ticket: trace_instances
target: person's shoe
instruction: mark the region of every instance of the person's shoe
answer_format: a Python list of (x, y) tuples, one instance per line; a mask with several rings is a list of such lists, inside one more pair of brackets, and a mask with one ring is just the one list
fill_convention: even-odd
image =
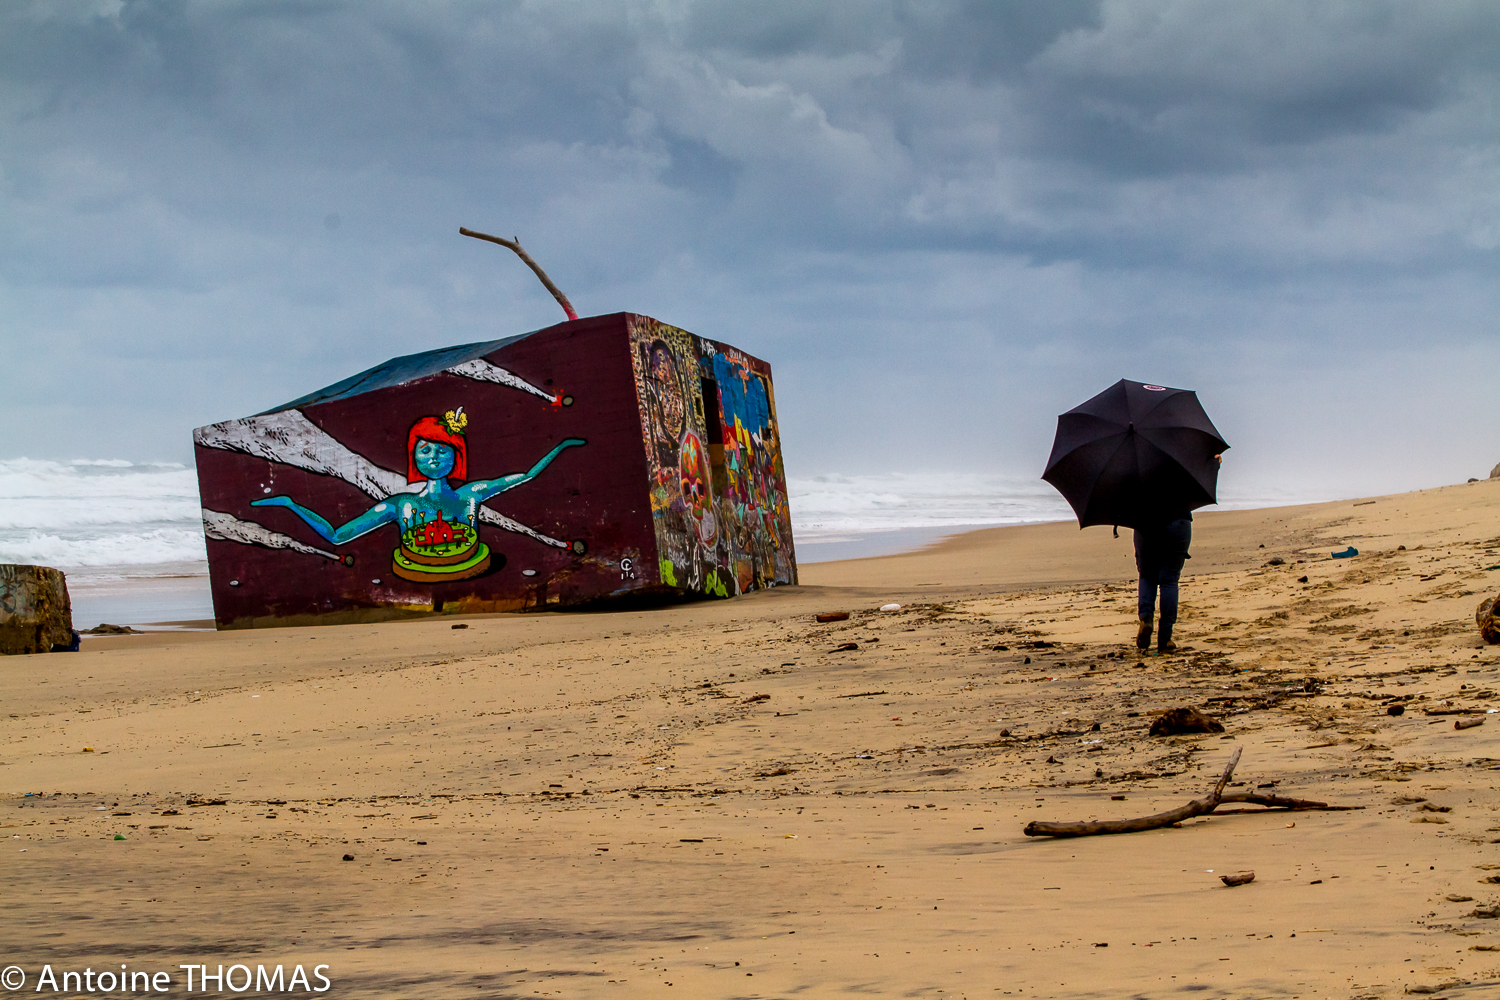
[(1158, 655), (1168, 655), (1176, 652), (1178, 647), (1170, 636), (1163, 635), (1159, 638), (1158, 647)]
[(1149, 650), (1153, 631), (1153, 626), (1151, 622), (1141, 618), (1138, 622), (1138, 631), (1136, 639), (1136, 647), (1143, 652)]

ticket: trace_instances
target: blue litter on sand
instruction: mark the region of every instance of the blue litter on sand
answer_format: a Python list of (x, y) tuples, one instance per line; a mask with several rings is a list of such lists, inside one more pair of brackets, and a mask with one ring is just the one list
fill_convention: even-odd
[(1351, 546), (1341, 552), (1335, 552), (1331, 553), (1331, 557), (1336, 559), (1341, 558), (1350, 558), (1358, 555), (1359, 553), (1357, 549)]

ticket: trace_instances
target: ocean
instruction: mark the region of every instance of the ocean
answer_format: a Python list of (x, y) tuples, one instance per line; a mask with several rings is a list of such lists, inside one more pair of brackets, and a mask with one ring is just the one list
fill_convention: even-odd
[[(103, 623), (199, 628), (213, 618), (196, 476), (193, 468), (176, 463), (144, 464), (109, 459), (62, 462), (22, 458), (0, 460), (0, 562), (46, 564), (66, 571), (77, 628)], [(983, 527), (1072, 519), (1068, 505), (1050, 486), (1033, 477), (977, 473), (880, 474), (876, 475), (825, 475), (788, 481), (798, 559), (802, 563), (880, 555), (919, 548), (943, 536)], [(1223, 491), (1220, 508), (1250, 508), (1332, 499), (1273, 491)]]

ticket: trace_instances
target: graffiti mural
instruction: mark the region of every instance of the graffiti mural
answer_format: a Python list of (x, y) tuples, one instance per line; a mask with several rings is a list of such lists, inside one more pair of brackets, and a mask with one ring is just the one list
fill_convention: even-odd
[(392, 554), (391, 572), (408, 581), (433, 583), (465, 580), (482, 575), (491, 568), (493, 554), (478, 534), (480, 504), (539, 475), (564, 449), (585, 444), (583, 439), (569, 438), (555, 446), (528, 471), (493, 479), (468, 481), (466, 432), (469, 418), (461, 406), (445, 413), (443, 419), (424, 415), (409, 427), (407, 450), (408, 466), (407, 485), (416, 489), (387, 495), (365, 512), (336, 528), (319, 514), (284, 495), (251, 500), (255, 507), (283, 506), (307, 523), (321, 538), (334, 545), (342, 545), (391, 522), (400, 526), (400, 543)]
[(645, 317), (633, 316), (630, 331), (637, 390), (641, 405), (641, 430), (647, 444), (652, 514), (656, 529), (660, 576), (664, 584), (706, 594), (728, 596), (759, 588), (796, 582), (795, 557), (769, 367), (744, 353)]
[(747, 355), (644, 317), (623, 313), (572, 321), (518, 337), (397, 358), (264, 413), (201, 427), (193, 433), (217, 622), (223, 627), (372, 620), (398, 613), (515, 610), (573, 605), (644, 592), (723, 597), (796, 580), (768, 367)]
[(748, 356), (732, 348), (723, 348), (711, 354), (723, 450), (725, 506), (736, 534), (734, 569), (742, 591), (749, 589), (763, 579), (780, 579), (793, 573), (792, 540), (784, 472), (769, 379)]

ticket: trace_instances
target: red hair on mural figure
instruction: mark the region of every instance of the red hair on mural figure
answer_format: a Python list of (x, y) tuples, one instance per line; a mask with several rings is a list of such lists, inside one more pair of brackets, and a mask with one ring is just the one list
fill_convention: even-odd
[(415, 451), (420, 440), (425, 440), (446, 445), (455, 450), (454, 466), (447, 478), (463, 481), (467, 480), (467, 459), (464, 429), (467, 424), (467, 416), (460, 407), (457, 412), (451, 411), (443, 417), (422, 416), (409, 429), (407, 449), (408, 461), (408, 483), (424, 482), (427, 478), (416, 466)]

